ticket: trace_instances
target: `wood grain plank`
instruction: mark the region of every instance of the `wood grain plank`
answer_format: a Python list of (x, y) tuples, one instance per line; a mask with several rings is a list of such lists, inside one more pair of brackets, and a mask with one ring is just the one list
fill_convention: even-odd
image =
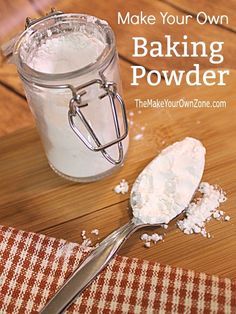
[[(50, 9), (53, 8), (54, 8), (54, 6), (58, 4), (59, 1), (57, 0), (39, 0), (41, 1), (28, 0), (34, 8), (36, 12), (37, 12), (41, 15), (45, 15), (46, 12), (50, 12)], [(45, 11), (46, 10), (48, 11)]]
[[(210, 239), (204, 238), (199, 235), (186, 236), (181, 231), (176, 228), (176, 219), (169, 224), (168, 229), (149, 227), (135, 233), (126, 243), (119, 253), (120, 255), (160, 262), (163, 264), (170, 264), (174, 266), (212, 274), (217, 274), (221, 276), (232, 278), (236, 278), (235, 264), (236, 254), (236, 246), (231, 244), (236, 243), (236, 234), (234, 224), (225, 222), (213, 221), (208, 225), (208, 231), (215, 236)], [(86, 236), (92, 240), (93, 245), (99, 242), (111, 232), (127, 222), (132, 215), (131, 210), (127, 210), (128, 204), (128, 200), (85, 216), (62, 224), (43, 231), (43, 233), (60, 239), (62, 235), (68, 240), (73, 242), (82, 243), (81, 231), (86, 229)], [(156, 245), (152, 245), (150, 249), (145, 248), (140, 240), (141, 234), (146, 233), (150, 234), (154, 232), (164, 235), (164, 241), (160, 242)], [(99, 230), (99, 236), (92, 235), (91, 231), (97, 227)], [(225, 263), (225, 256), (231, 257)], [(230, 213), (234, 214), (232, 208)], [(224, 238), (221, 234), (225, 234)], [(224, 232), (227, 228), (227, 233)]]
[[(78, 1), (74, 0), (63, 1), (58, 3), (56, 8), (65, 12), (84, 13), (94, 15), (107, 20), (112, 27), (116, 35), (118, 50), (120, 54), (134, 62), (141, 64), (149, 68), (161, 70), (186, 69), (191, 69), (194, 63), (198, 63), (203, 68), (208, 68), (214, 66), (208, 60), (208, 58), (179, 58), (175, 57), (169, 58), (153, 58), (149, 56), (141, 58), (132, 57), (133, 51), (133, 42), (131, 38), (134, 36), (142, 36), (146, 37), (148, 41), (161, 41), (165, 47), (164, 35), (171, 34), (173, 41), (182, 41), (184, 33), (193, 41), (204, 41), (208, 46), (211, 41), (224, 41), (225, 43), (223, 52), (225, 60), (221, 66), (227, 68), (235, 68), (234, 56), (236, 52), (235, 39), (235, 34), (228, 31), (217, 26), (207, 24), (203, 26), (199, 25), (194, 18), (188, 25), (163, 25), (160, 18), (160, 12), (168, 12), (171, 14), (180, 16), (185, 14), (164, 2), (144, 0), (136, 1), (135, 0), (123, 1), (116, 0), (112, 1), (104, 1), (94, 0), (89, 2), (85, 0)], [(158, 17), (156, 25), (117, 25), (117, 12), (119, 11), (124, 16), (128, 11), (132, 14), (139, 14), (141, 9), (145, 15), (153, 14)], [(180, 54), (182, 50), (180, 47)]]
[[(59, 177), (49, 168), (36, 132), (30, 129), (24, 133), (20, 132), (17, 136), (17, 140), (11, 141), (11, 137), (5, 137), (1, 142), (0, 170), (5, 179), (0, 184), (0, 192), (1, 206), (0, 220), (2, 224), (9, 225), (13, 225), (19, 228), (35, 230), (39, 230), (86, 214), (121, 201), (124, 197), (117, 196), (112, 190), (115, 185), (119, 182), (121, 173), (127, 177), (131, 177), (137, 167), (136, 155), (134, 152), (129, 154), (132, 165), (128, 171), (122, 168), (121, 172), (116, 172), (113, 176), (102, 181), (89, 184), (78, 184), (67, 181)], [(16, 149), (17, 143), (21, 143), (21, 150)], [(145, 156), (142, 164), (145, 164)], [(24, 161), (24, 166), (20, 161)]]
[(23, 31), (25, 27), (25, 21), (27, 17), (34, 18), (41, 16), (50, 11), (51, 7), (55, 4), (56, 0), (46, 0), (38, 1), (26, 0), (8, 1), (4, 0), (0, 0), (0, 44), (1, 44), (8, 40), (19, 32)]
[(25, 100), (16, 95), (0, 85), (0, 113), (1, 111), (0, 118), (0, 136), (16, 131), (18, 129), (28, 126), (32, 126), (34, 122), (33, 121), (32, 115)]
[(23, 0), (11, 1), (1, 0), (0, 3), (0, 42), (1, 44), (8, 40), (19, 32), (23, 30), (24, 30), (26, 17), (30, 16), (31, 17), (36, 17), (38, 14), (28, 0)]
[(186, 0), (164, 0), (163, 2), (173, 5), (175, 8), (180, 9), (195, 15), (203, 11), (210, 16), (214, 15), (217, 16), (221, 15), (225, 15), (229, 17), (229, 25), (223, 24), (224, 28), (231, 30), (236, 31), (236, 23), (235, 18), (236, 6), (236, 2), (233, 0), (224, 1), (218, 0), (213, 1), (199, 0), (194, 0), (190, 1)]
[[(134, 181), (137, 175), (150, 160), (165, 146), (186, 136), (191, 136), (199, 138), (207, 148), (206, 170), (203, 179), (211, 183), (220, 184), (228, 193), (229, 198), (223, 209), (233, 217), (228, 224), (224, 223), (213, 222), (209, 229), (216, 237), (208, 241), (197, 236), (187, 237), (174, 229), (169, 232), (165, 242), (150, 250), (144, 250), (138, 240), (139, 234), (135, 235), (122, 250), (122, 254), (156, 260), (160, 262), (207, 272), (228, 276), (232, 278), (236, 276), (236, 270), (234, 266), (236, 241), (235, 235), (236, 162), (235, 122), (231, 119), (236, 114), (234, 86), (236, 79), (236, 72), (232, 71), (226, 87), (222, 88), (216, 86), (195, 88), (184, 86), (180, 88), (168, 88), (163, 84), (158, 89), (148, 87), (144, 84), (142, 88), (126, 90), (126, 99), (129, 112), (133, 112), (134, 116), (128, 116), (134, 121), (130, 131), (130, 146), (127, 161), (121, 169), (108, 178), (101, 181), (88, 184), (78, 184), (61, 179), (49, 169), (36, 131), (30, 128), (11, 134), (0, 139), (0, 171), (1, 175), (0, 190), (0, 223), (31, 231), (42, 231), (49, 235), (76, 241), (80, 238), (81, 229), (90, 230), (95, 227), (101, 229), (101, 237), (105, 236), (114, 229), (128, 220), (129, 216), (127, 209), (127, 196), (115, 194), (112, 189), (122, 178), (126, 178), (131, 185)], [(227, 99), (227, 108), (221, 109), (188, 109), (178, 108), (156, 109), (142, 109), (140, 113), (134, 106), (134, 97), (166, 98), (177, 99), (183, 97), (191, 99), (197, 96), (200, 99), (216, 100), (221, 99)], [(143, 132), (143, 138), (138, 141), (134, 138), (136, 134), (140, 133), (143, 126), (147, 127)], [(230, 258), (225, 260), (224, 256), (230, 252)]]

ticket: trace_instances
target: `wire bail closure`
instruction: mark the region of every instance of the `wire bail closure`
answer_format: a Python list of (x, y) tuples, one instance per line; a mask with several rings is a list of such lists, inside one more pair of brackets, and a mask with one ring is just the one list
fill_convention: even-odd
[[(122, 141), (128, 136), (128, 124), (124, 102), (122, 96), (117, 91), (117, 86), (115, 82), (107, 81), (103, 73), (105, 69), (99, 72), (100, 78), (92, 80), (77, 87), (70, 84), (65, 84), (53, 85), (38, 83), (34, 83), (34, 85), (45, 88), (54, 89), (70, 89), (72, 93), (72, 97), (69, 102), (68, 117), (69, 124), (71, 128), (78, 137), (85, 145), (89, 150), (96, 152), (101, 152), (104, 157), (111, 163), (114, 165), (118, 165), (122, 163), (124, 159), (124, 151)], [(84, 104), (82, 102), (82, 98), (87, 92), (83, 89), (95, 84), (99, 85), (100, 88), (104, 90), (104, 94), (98, 96), (98, 99), (102, 99), (105, 97), (109, 97), (115, 129), (116, 134), (116, 138), (108, 143), (102, 144), (80, 109), (89, 105), (88, 103)], [(44, 16), (37, 19), (26, 18), (25, 29), (29, 28), (36, 23), (44, 20), (50, 17), (63, 14), (63, 12), (52, 8), (50, 12)], [(74, 120), (77, 115), (89, 133), (96, 146), (92, 145), (77, 127)], [(13, 40), (4, 47), (4, 54), (7, 58), (11, 56), (14, 45), (19, 36), (16, 36)], [(116, 100), (120, 105), (122, 115), (124, 130), (124, 132), (121, 136), (121, 133), (118, 115), (116, 107)], [(116, 144), (117, 144), (118, 150), (118, 158), (114, 159), (106, 150), (108, 148)], [(22, 80), (29, 82), (28, 79), (19, 74)], [(106, 68), (109, 66), (109, 63)]]
[(44, 16), (37, 18), (33, 19), (29, 17), (26, 18), (25, 25), (25, 29), (26, 29), (38, 22), (46, 19), (52, 16), (63, 14), (63, 12), (61, 11), (56, 10), (55, 8), (51, 8), (51, 11)]
[[(128, 133), (128, 125), (126, 113), (125, 106), (122, 96), (117, 92), (117, 87), (115, 82), (107, 81), (104, 75), (101, 71), (100, 74), (101, 79), (95, 79), (88, 82), (75, 88), (74, 86), (70, 85), (61, 85), (57, 87), (62, 88), (68, 87), (72, 92), (72, 97), (69, 103), (68, 118), (70, 126), (74, 132), (79, 138), (86, 146), (89, 150), (96, 152), (101, 152), (104, 157), (111, 163), (114, 165), (118, 165), (122, 163), (124, 159), (124, 154), (122, 141), (127, 137)], [(110, 102), (111, 106), (116, 135), (117, 138), (108, 143), (102, 145), (100, 141), (91, 127), (88, 122), (81, 110), (81, 108), (88, 106), (88, 104), (82, 104), (82, 98), (87, 92), (83, 89), (90, 86), (95, 84), (99, 84), (100, 88), (104, 89), (105, 93), (98, 97), (102, 99), (105, 97), (109, 97)], [(36, 19), (30, 19), (29, 16), (26, 20), (25, 28), (27, 28), (38, 22), (54, 15), (59, 15), (64, 13), (53, 8), (46, 16)], [(83, 124), (89, 133), (96, 145), (95, 147), (91, 144), (77, 127), (75, 124), (74, 119), (75, 116), (78, 116)], [(124, 128), (124, 132), (121, 136), (119, 121), (115, 103), (116, 99), (119, 103), (121, 108)], [(108, 148), (116, 144), (117, 144), (118, 148), (118, 159), (114, 159), (106, 150)], [(50, 88), (53, 86), (47, 86)]]
[[(106, 80), (103, 74), (100, 73), (101, 79), (95, 79), (88, 82), (75, 88), (71, 89), (73, 97), (71, 99), (69, 103), (68, 117), (69, 123), (73, 131), (86, 146), (89, 149), (95, 152), (101, 152), (104, 157), (111, 163), (115, 165), (119, 165), (123, 162), (124, 156), (122, 140), (124, 140), (128, 134), (128, 125), (124, 102), (121, 96), (117, 91), (117, 87), (115, 82), (107, 81)], [(114, 125), (115, 125), (116, 138), (108, 143), (102, 144), (88, 122), (81, 110), (81, 108), (88, 106), (88, 103), (82, 104), (82, 98), (87, 92), (83, 89), (95, 84), (100, 85), (98, 86), (106, 92), (97, 98), (102, 99), (105, 97), (109, 97), (110, 102), (112, 111)], [(74, 121), (75, 116), (78, 116), (88, 132), (92, 138), (96, 146), (91, 144), (77, 127)], [(120, 105), (122, 114), (124, 128), (124, 132), (121, 136), (121, 134), (118, 115), (115, 102), (117, 100)], [(108, 148), (116, 144), (117, 144), (118, 148), (118, 158), (114, 159), (106, 150)]]

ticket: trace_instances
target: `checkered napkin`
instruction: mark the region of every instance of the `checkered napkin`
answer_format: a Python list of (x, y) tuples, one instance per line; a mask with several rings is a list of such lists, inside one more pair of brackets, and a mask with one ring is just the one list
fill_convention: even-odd
[[(217, 277), (169, 266), (164, 266), (157, 263), (117, 256), (73, 305), (68, 309), (68, 313), (151, 313), (236, 313), (236, 283), (228, 279), (221, 279)], [(37, 313), (59, 288), (85, 256), (80, 245), (38, 234), (21, 231), (11, 228), (1, 226), (0, 231), (0, 313), (25, 313)]]

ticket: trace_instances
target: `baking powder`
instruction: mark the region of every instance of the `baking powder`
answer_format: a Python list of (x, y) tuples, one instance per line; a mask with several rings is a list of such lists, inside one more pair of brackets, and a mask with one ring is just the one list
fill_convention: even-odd
[(199, 140), (187, 137), (183, 141), (177, 142), (164, 149), (140, 174), (134, 184), (131, 191), (131, 204), (134, 217), (138, 218), (144, 223), (154, 224), (161, 223), (167, 223), (185, 209), (189, 204), (200, 182), (204, 170), (205, 158), (205, 149)]
[(124, 194), (128, 193), (129, 190), (129, 186), (128, 182), (124, 179), (122, 179), (119, 184), (115, 186), (114, 191), (115, 193), (119, 194), (121, 194), (119, 193)]
[(105, 45), (101, 41), (94, 37), (89, 37), (81, 32), (74, 32), (76, 33), (71, 33), (65, 36), (54, 37), (47, 41), (39, 47), (35, 53), (28, 56), (26, 61), (29, 66), (36, 70), (41, 72), (54, 74), (70, 72), (84, 67), (91, 63), (95, 62), (96, 58), (101, 54), (105, 47)]
[[(223, 218), (224, 216), (224, 212), (218, 210), (219, 205), (227, 200), (225, 193), (222, 189), (205, 182), (202, 182), (200, 185), (198, 190), (202, 193), (202, 197), (197, 199), (196, 202), (190, 203), (185, 212), (186, 218), (177, 222), (177, 226), (186, 234), (199, 233), (206, 237), (210, 237), (210, 234), (206, 232), (205, 226), (207, 221), (213, 218), (219, 220)], [(226, 221), (230, 220), (230, 216), (225, 216)]]
[[(25, 84), (26, 93), (37, 124), (49, 163), (54, 170), (60, 174), (75, 179), (82, 181), (89, 181), (109, 173), (115, 166), (107, 161), (100, 152), (93, 152), (86, 147), (73, 131), (70, 126), (68, 120), (68, 115), (69, 103), (72, 97), (72, 92), (68, 89), (42, 89)], [(86, 69), (86, 66), (96, 63), (102, 53), (108, 49), (107, 44), (100, 36), (96, 37), (96, 32), (92, 34), (85, 33), (81, 25), (81, 31), (77, 31), (66, 33), (52, 34), (51, 30), (47, 30), (48, 37), (37, 47), (24, 57), (24, 61), (32, 68), (37, 71), (52, 75), (57, 74), (65, 74), (82, 69)], [(81, 110), (86, 118), (90, 126), (95, 132), (97, 137), (103, 144), (108, 143), (115, 139), (116, 135), (110, 101), (109, 97), (99, 98), (104, 93), (98, 84), (85, 88), (86, 92), (82, 101), (89, 104)], [(100, 68), (95, 67), (81, 75), (76, 76), (69, 80), (63, 79), (56, 84), (63, 84), (68, 83), (74, 86), (78, 86), (87, 82), (100, 78), (99, 74)], [(119, 91), (119, 70), (116, 55), (104, 74), (108, 80), (116, 82)], [(89, 133), (76, 115), (73, 119), (77, 127), (88, 141), (94, 146), (94, 142)], [(117, 144), (107, 148), (107, 151), (115, 160), (118, 156), (118, 149)], [(124, 156), (128, 147), (128, 138), (123, 140)]]

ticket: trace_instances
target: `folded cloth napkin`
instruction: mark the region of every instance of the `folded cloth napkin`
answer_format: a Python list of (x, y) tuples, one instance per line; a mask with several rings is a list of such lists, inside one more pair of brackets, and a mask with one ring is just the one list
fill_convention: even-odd
[[(137, 259), (117, 256), (84, 293), (68, 309), (67, 313), (153, 313), (236, 313), (236, 283), (230, 280), (182, 269)], [(59, 288), (85, 256), (80, 245), (34, 233), (19, 231), (13, 228), (0, 226), (0, 313), (11, 313), (37, 313)]]

